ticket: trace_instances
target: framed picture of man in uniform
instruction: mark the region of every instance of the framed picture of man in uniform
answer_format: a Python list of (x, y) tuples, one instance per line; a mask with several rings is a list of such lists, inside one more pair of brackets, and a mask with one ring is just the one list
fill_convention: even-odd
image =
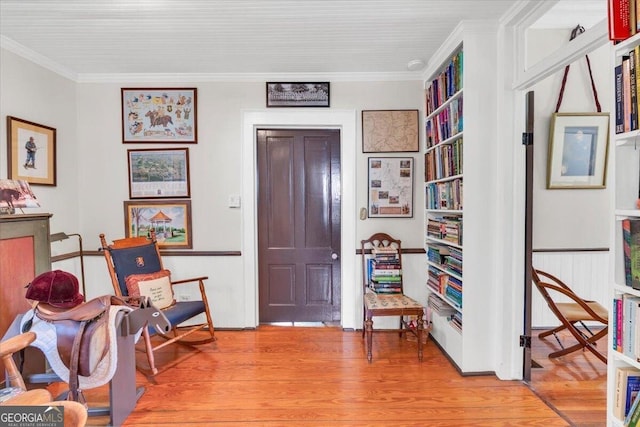
[(56, 186), (56, 129), (48, 126), (10, 116), (7, 117), (8, 179), (23, 180), (33, 185), (43, 185)]

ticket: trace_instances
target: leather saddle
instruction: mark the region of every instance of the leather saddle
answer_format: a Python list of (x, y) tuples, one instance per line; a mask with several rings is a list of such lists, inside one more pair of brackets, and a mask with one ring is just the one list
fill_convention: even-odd
[[(106, 295), (94, 299), (69, 309), (59, 308), (40, 302), (34, 307), (34, 315), (41, 319), (54, 325), (56, 330), (57, 348), (60, 358), (69, 370), (69, 399), (79, 401), (78, 376), (90, 376), (97, 365), (109, 352), (109, 312), (111, 305), (122, 305), (127, 303), (116, 297)], [(29, 329), (28, 325), (22, 329)]]

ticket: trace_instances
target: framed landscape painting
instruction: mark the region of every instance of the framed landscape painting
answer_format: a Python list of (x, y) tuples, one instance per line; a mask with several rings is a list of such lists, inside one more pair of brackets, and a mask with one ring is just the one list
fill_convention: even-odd
[(122, 119), (122, 137), (123, 143), (197, 143), (197, 88), (121, 88)]
[(125, 237), (149, 236), (151, 229), (155, 230), (159, 248), (192, 249), (191, 200), (166, 200), (164, 201), (124, 201), (125, 225)]
[(189, 167), (189, 159), (188, 148), (168, 148), (164, 149), (127, 149), (129, 170), (129, 195), (130, 199), (147, 198), (177, 198), (190, 196)]

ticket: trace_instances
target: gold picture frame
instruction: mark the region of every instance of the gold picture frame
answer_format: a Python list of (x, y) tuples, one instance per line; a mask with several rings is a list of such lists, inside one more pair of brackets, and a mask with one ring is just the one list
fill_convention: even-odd
[(8, 179), (25, 181), (32, 185), (39, 185), (56, 186), (56, 129), (48, 126), (11, 116), (7, 116)]
[(606, 188), (607, 157), (609, 138), (609, 113), (555, 113), (551, 120), (548, 152), (547, 189), (601, 189)]
[(164, 249), (192, 249), (191, 200), (164, 200), (162, 201), (124, 201), (125, 231), (125, 237), (131, 237), (148, 236), (151, 228), (155, 230), (159, 248)]

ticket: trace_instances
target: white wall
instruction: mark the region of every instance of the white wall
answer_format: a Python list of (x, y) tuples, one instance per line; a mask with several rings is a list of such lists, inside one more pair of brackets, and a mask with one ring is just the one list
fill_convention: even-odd
[[(535, 92), (534, 167), (534, 184), (533, 245), (534, 249), (551, 249), (566, 248), (581, 249), (609, 247), (609, 189), (546, 189), (549, 130), (552, 115), (555, 111), (564, 71), (553, 74), (531, 88)], [(595, 112), (596, 108), (594, 103), (586, 61), (583, 57), (571, 65), (566, 85), (563, 101), (559, 112)], [(611, 98), (611, 71), (608, 44), (589, 54), (593, 75), (603, 112), (608, 112)], [(530, 44), (528, 52), (533, 56), (544, 55), (548, 50), (548, 46), (566, 43), (571, 31), (530, 30)]]
[[(69, 233), (79, 232), (80, 201), (81, 197), (78, 185), (80, 174), (78, 166), (78, 156), (76, 84), (72, 81), (47, 70), (6, 50), (0, 49), (0, 178), (6, 178), (8, 173), (7, 150), (7, 125), (6, 116), (11, 116), (51, 127), (56, 129), (57, 186), (33, 186), (33, 191), (43, 207), (38, 209), (26, 209), (24, 213), (50, 212), (54, 214), (51, 220), (51, 233), (62, 231)], [(69, 241), (57, 243), (52, 247), (53, 254), (77, 250), (77, 242)]]
[[(76, 83), (63, 78), (3, 49), (0, 79), (2, 83), (2, 115), (13, 115), (58, 128), (58, 185), (54, 187), (35, 187), (35, 192), (42, 202), (41, 212), (53, 212), (52, 231), (81, 232), (86, 250), (96, 250), (99, 246), (98, 234), (105, 233), (108, 239), (121, 238), (124, 233), (123, 201), (128, 199), (127, 149), (178, 146), (173, 144), (121, 144), (120, 91), (121, 87), (198, 87), (198, 143), (178, 145), (189, 148), (190, 161), (193, 239), (193, 249), (197, 251), (243, 251), (242, 256), (186, 257), (165, 257), (165, 263), (177, 279), (197, 275), (209, 275), (207, 289), (216, 327), (254, 327), (246, 314), (246, 307), (256, 302), (247, 299), (242, 285), (244, 258), (252, 255), (254, 248), (243, 246), (243, 231), (242, 209), (227, 208), (228, 195), (242, 195), (242, 111), (275, 111), (265, 108), (265, 82), (192, 82), (148, 84), (137, 82)], [(361, 109), (419, 109), (422, 118), (423, 81), (379, 82), (331, 82), (331, 110), (354, 110), (356, 140), (347, 142), (355, 148), (355, 162), (343, 165), (343, 171), (355, 169), (357, 199), (351, 203), (353, 211), (345, 214), (357, 219), (359, 207), (366, 206), (367, 154), (361, 153)], [(356, 223), (354, 248), (359, 240), (379, 231), (387, 232), (402, 240), (405, 248), (422, 248), (423, 164), (421, 153), (385, 153), (380, 156), (413, 156), (415, 160), (414, 217), (410, 219), (368, 219)], [(85, 261), (88, 297), (112, 292), (103, 258), (88, 256)], [(423, 288), (426, 278), (423, 256), (410, 256), (405, 268), (412, 278), (410, 288), (426, 303)], [(343, 310), (348, 327), (359, 327), (360, 300)], [(343, 281), (343, 290), (360, 286), (359, 265), (351, 265), (352, 276)], [(74, 251), (78, 244), (72, 241), (53, 245), (53, 255)], [(79, 276), (79, 262), (68, 260), (53, 266), (73, 271)], [(343, 254), (343, 262), (358, 263), (356, 255)], [(54, 91), (53, 96), (45, 96), (40, 85)], [(6, 162), (0, 162), (2, 170), (6, 177)], [(7, 152), (4, 139), (0, 152)], [(34, 100), (38, 108), (29, 108)]]

